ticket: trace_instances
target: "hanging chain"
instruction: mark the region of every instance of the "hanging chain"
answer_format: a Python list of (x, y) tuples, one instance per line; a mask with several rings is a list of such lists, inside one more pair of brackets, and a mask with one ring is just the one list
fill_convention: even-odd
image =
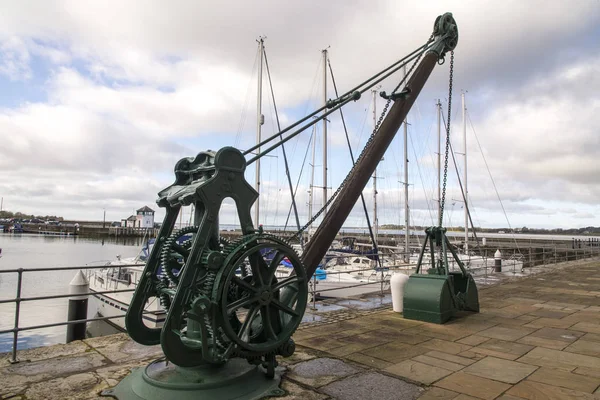
[(440, 213), (439, 226), (442, 227), (443, 223), (443, 217), (445, 201), (448, 167), (449, 146), (450, 142), (450, 134), (452, 103), (453, 74), (454, 60), (454, 51), (451, 51), (449, 78), (448, 110), (447, 117), (448, 120), (446, 128), (446, 136), (445, 157), (444, 166), (443, 185), (442, 194), (440, 202)]
[[(364, 156), (366, 150), (372, 142), (386, 115), (392, 100), (392, 96), (390, 95), (376, 124), (361, 153), (345, 178), (337, 189), (332, 195), (321, 209), (301, 228), (287, 239), (298, 239), (302, 234), (328, 207), (341, 191), (353, 173), (358, 163)], [(415, 60), (407, 73), (392, 92), (393, 95), (408, 78), (420, 60), (425, 51), (425, 48)], [(432, 33), (427, 43), (429, 43), (433, 40), (434, 34)]]

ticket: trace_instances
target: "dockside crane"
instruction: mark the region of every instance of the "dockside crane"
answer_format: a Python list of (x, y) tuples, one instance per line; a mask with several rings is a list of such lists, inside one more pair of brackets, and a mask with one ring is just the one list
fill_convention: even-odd
[[(232, 147), (203, 151), (193, 157), (181, 159), (175, 166), (175, 183), (159, 192), (157, 203), (166, 210), (166, 215), (126, 316), (127, 331), (133, 340), (144, 345), (161, 344), (165, 357), (135, 371), (118, 385), (103, 394), (122, 399), (252, 399), (281, 394), (278, 386), (281, 373), (275, 356), (289, 357), (294, 353), (295, 345), (292, 336), (303, 319), (308, 296), (308, 283), (353, 207), (436, 65), (442, 64), (449, 52), (451, 75), (455, 48), (458, 42), (458, 29), (452, 14), (447, 13), (436, 18), (432, 34), (422, 46), (354, 88), (281, 131), (244, 151)], [(387, 102), (367, 144), (342, 184), (306, 225), (291, 237), (279, 237), (263, 232), (262, 226), (255, 226), (251, 216), (251, 208), (258, 199), (258, 192), (244, 179), (245, 168), (345, 105), (357, 99), (408, 64), (409, 72), (389, 94), (381, 93)], [(442, 300), (454, 310), (476, 308), (468, 302), (455, 281), (465, 282), (466, 288), (472, 280), (463, 267), (460, 276), (449, 275), (445, 253), (445, 231), (441, 226), (430, 228), (432, 267), (413, 285), (418, 290), (427, 281), (444, 281)], [(219, 212), (225, 198), (234, 199), (243, 237), (230, 243), (219, 236)], [(162, 329), (144, 325), (145, 305), (158, 300), (169, 311)], [(289, 243), (322, 214), (324, 219), (299, 256)], [(194, 225), (178, 230), (174, 226), (181, 207), (194, 205)], [(275, 271), (284, 260), (292, 266), (292, 274), (281, 279)], [(434, 262), (434, 245), (443, 249), (443, 257)], [(429, 302), (420, 310), (417, 301), (412, 303), (418, 312), (431, 312)]]

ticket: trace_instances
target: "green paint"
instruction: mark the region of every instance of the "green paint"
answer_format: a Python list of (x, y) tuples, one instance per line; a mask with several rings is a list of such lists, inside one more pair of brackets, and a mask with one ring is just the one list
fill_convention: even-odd
[[(479, 312), (478, 294), (476, 285), (471, 274), (467, 272), (462, 262), (451, 246), (445, 233), (447, 229), (435, 226), (426, 229), (426, 236), (417, 265), (416, 273), (410, 276), (404, 288), (403, 313), (405, 318), (441, 324), (445, 323), (458, 311), (472, 311)], [(428, 243), (430, 248), (431, 265), (425, 274), (421, 273), (423, 266), (423, 259)], [(450, 272), (448, 262), (447, 251), (450, 251), (460, 270), (459, 272)], [(436, 249), (440, 253), (438, 258), (435, 257)]]
[(278, 368), (273, 379), (268, 379), (260, 367), (250, 365), (243, 359), (234, 359), (226, 364), (219, 366), (209, 364), (192, 368), (183, 368), (167, 363), (163, 360), (156, 361), (143, 368), (137, 368), (114, 388), (102, 392), (102, 396), (111, 396), (121, 400), (162, 400), (167, 399), (188, 400), (209, 399), (222, 400), (233, 399), (256, 400), (269, 396), (280, 396), (286, 393), (279, 388), (282, 370)]
[[(264, 365), (268, 375), (273, 376), (276, 365), (275, 355), (292, 355), (295, 347), (291, 337), (300, 323), (306, 306), (308, 291), (305, 269), (295, 251), (284, 240), (255, 229), (249, 212), (258, 195), (244, 177), (246, 161), (240, 151), (230, 146), (215, 152), (201, 152), (194, 158), (183, 158), (175, 167), (175, 183), (159, 193), (158, 205), (166, 208), (167, 213), (155, 245), (149, 258), (126, 318), (127, 329), (133, 340), (146, 345), (161, 344), (166, 358), (177, 366), (190, 368), (209, 364), (221, 366), (233, 357), (241, 357), (255, 365)], [(224, 198), (231, 198), (235, 201), (243, 237), (233, 244), (219, 238), (218, 216)], [(169, 310), (163, 329), (151, 329), (144, 325), (141, 317), (144, 305), (158, 299)], [(176, 231), (175, 224), (181, 206), (195, 206), (195, 226)], [(286, 278), (277, 278), (276, 270), (284, 258), (292, 264), (294, 275)]]

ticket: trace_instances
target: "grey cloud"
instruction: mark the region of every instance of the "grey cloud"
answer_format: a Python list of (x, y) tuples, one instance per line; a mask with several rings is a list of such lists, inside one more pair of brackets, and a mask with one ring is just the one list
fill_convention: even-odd
[[(267, 49), (280, 109), (298, 107), (311, 94), (320, 50), (331, 44), (330, 52), (340, 90), (345, 90), (423, 42), (429, 34), (434, 17), (449, 8), (458, 20), (461, 37), (456, 54), (455, 85), (455, 111), (459, 88), (469, 89), (469, 111), (481, 136), (502, 195), (514, 212), (544, 214), (561, 211), (531, 208), (524, 202), (534, 199), (595, 204), (599, 194), (595, 153), (599, 143), (593, 127), (598, 125), (598, 61), (593, 55), (599, 45), (590, 39), (599, 28), (600, 8), (592, 2), (577, 5), (541, 1), (403, 3), (393, 1), (336, 3), (311, 2), (294, 5), (279, 1), (241, 2), (229, 7), (203, 2), (173, 2), (148, 6), (147, 2), (111, 2), (93, 5), (69, 1), (50, 3), (32, 13), (27, 2), (17, 2), (4, 7), (0, 22), (0, 41), (4, 43), (16, 36), (27, 50), (62, 66), (75, 59), (93, 75), (89, 80), (67, 69), (56, 68), (47, 88), (51, 104), (35, 104), (0, 112), (0, 131), (9, 133), (1, 150), (0, 166), (16, 180), (35, 180), (40, 191), (23, 200), (23, 205), (91, 210), (105, 199), (125, 211), (130, 203), (153, 199), (162, 182), (140, 179), (136, 176), (171, 171), (174, 161), (196, 151), (174, 143), (180, 137), (200, 136), (212, 132), (236, 132), (256, 49), (255, 37), (267, 34)], [(484, 169), (470, 171), (470, 194), (483, 210), (493, 210), (495, 200)], [(447, 65), (435, 71), (420, 98), (420, 105), (447, 95)], [(432, 203), (416, 188), (412, 208), (423, 219)], [(368, 100), (364, 99), (345, 114), (355, 127), (361, 125)], [(394, 205), (399, 194), (386, 198), (382, 189), (382, 203), (390, 216), (399, 210)], [(346, 148), (339, 128), (332, 128), (335, 149)], [(26, 188), (4, 179), (3, 189), (26, 193)], [(296, 165), (302, 159), (301, 140), (292, 156)], [(277, 194), (264, 193), (265, 202), (276, 203)], [(426, 182), (434, 176), (430, 169), (422, 168)], [(25, 157), (32, 161), (27, 169), (18, 162)], [(417, 141), (418, 154), (427, 150)], [(454, 198), (459, 193), (452, 182)], [(363, 138), (369, 132), (367, 120)], [(347, 164), (334, 166), (342, 171)], [(361, 133), (353, 131), (353, 141)], [(488, 192), (478, 192), (478, 184)]]

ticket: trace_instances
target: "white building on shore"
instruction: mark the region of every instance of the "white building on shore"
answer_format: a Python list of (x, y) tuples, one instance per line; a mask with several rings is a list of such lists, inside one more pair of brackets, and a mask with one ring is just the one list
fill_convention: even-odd
[(147, 228), (154, 228), (154, 213), (156, 212), (147, 206), (144, 206), (136, 211), (136, 215), (132, 215), (126, 219), (121, 219), (121, 227)]

